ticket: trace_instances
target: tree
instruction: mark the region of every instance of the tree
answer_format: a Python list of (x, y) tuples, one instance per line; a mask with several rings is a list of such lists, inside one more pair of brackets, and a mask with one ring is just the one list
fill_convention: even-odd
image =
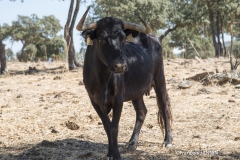
[[(73, 30), (75, 23), (77, 14), (78, 14), (80, 2), (82, 0), (76, 0), (75, 5), (74, 15), (73, 12), (73, 10), (74, 0), (71, 0), (69, 9), (67, 21), (64, 28), (64, 38), (67, 44), (68, 50), (68, 61), (69, 69), (72, 70), (77, 67), (81, 67), (82, 65), (79, 63), (75, 54), (75, 50), (73, 38)], [(72, 17), (72, 13), (73, 15)]]
[(18, 20), (17, 21), (13, 21), (12, 24), (10, 33), (11, 37), (11, 41), (21, 41), (23, 45), (21, 51), (21, 56), (19, 60), (21, 61), (29, 59), (27, 57), (27, 56), (24, 51), (26, 47), (32, 44), (36, 44), (49, 43), (56, 35), (60, 29), (62, 29), (61, 25), (59, 24), (59, 20), (58, 20), (53, 16), (44, 16), (41, 20), (38, 16), (34, 14), (30, 16), (32, 17), (24, 16), (18, 16)]
[(10, 61), (15, 60), (14, 54), (12, 50), (13, 49), (7, 48), (5, 52), (7, 60)]
[(43, 43), (39, 43), (35, 44), (37, 51), (36, 49), (35, 61), (38, 61), (38, 59), (47, 60), (50, 56), (50, 58), (59, 59), (59, 57), (63, 54), (65, 54), (65, 43), (62, 36), (57, 36), (48, 41)]
[(1, 67), (0, 74), (5, 73), (3, 72), (8, 72), (7, 68), (6, 59), (5, 50), (5, 46), (2, 42), (8, 38), (9, 38), (9, 26), (7, 24), (3, 24), (3, 26), (2, 28), (0, 24), (0, 59)]
[(2, 40), (0, 40), (0, 53), (1, 67), (0, 74), (5, 73), (3, 72), (7, 72), (6, 60), (5, 51), (5, 46), (2, 42)]
[[(231, 18), (232, 14), (235, 10), (235, 9), (238, 4), (238, 0), (208, 0), (204, 1), (198, 0), (198, 4), (202, 6), (203, 8), (207, 8), (207, 10), (209, 17), (211, 32), (212, 40), (215, 51), (215, 56), (218, 57), (222, 55), (225, 55), (225, 57), (227, 52), (224, 39), (224, 32), (226, 33), (230, 33), (229, 30), (229, 22)], [(222, 38), (222, 44), (220, 41), (220, 35)], [(225, 54), (223, 54), (222, 49), (223, 47), (224, 53)]]
[(130, 21), (135, 23), (139, 23), (139, 19), (136, 17), (140, 16), (149, 23), (155, 34), (160, 29), (164, 30), (163, 34), (159, 36), (160, 43), (167, 35), (179, 28), (186, 27), (186, 26), (191, 28), (197, 26), (201, 22), (205, 20), (204, 13), (202, 9), (197, 8), (196, 4), (191, 0), (151, 0), (153, 1), (141, 0), (129, 1), (125, 0), (121, 1), (109, 0), (95, 0), (93, 17), (92, 20), (97, 20), (104, 17), (109, 16), (119, 18), (125, 21)]
[(179, 49), (181, 50), (185, 49), (184, 50), (182, 53), (182, 57), (185, 58), (193, 58), (199, 54), (200, 57), (203, 58), (212, 57), (214, 52), (213, 48), (208, 38), (205, 37), (200, 34), (197, 34), (198, 30), (197, 28), (189, 29), (185, 28), (181, 28), (173, 32), (171, 36), (172, 40), (170, 43), (171, 46)]
[(233, 12), (231, 16), (230, 27), (231, 40), (230, 53), (229, 52), (230, 56), (230, 60), (231, 70), (237, 70), (238, 66), (240, 65), (240, 61), (236, 59), (234, 64), (232, 56), (233, 44), (233, 39), (234, 35), (233, 30), (233, 25), (235, 20), (235, 16), (239, 14), (238, 9), (240, 6), (240, 1), (236, 7), (235, 11)]

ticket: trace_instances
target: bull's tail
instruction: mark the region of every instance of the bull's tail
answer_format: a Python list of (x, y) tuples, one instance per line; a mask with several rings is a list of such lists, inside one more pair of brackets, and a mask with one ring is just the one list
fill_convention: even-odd
[(164, 136), (164, 130), (166, 126), (167, 122), (169, 124), (170, 130), (171, 132), (172, 115), (172, 111), (171, 106), (170, 99), (168, 95), (167, 90), (163, 89), (166, 91), (164, 93), (162, 90), (164, 86), (158, 86), (155, 82), (154, 88), (156, 93), (156, 97), (158, 108), (158, 123), (163, 134)]
[[(164, 130), (166, 126), (167, 121), (169, 121), (170, 127), (170, 131), (172, 128), (171, 129), (172, 119), (172, 111), (171, 106), (170, 99), (168, 95), (169, 94), (166, 94), (165, 103), (164, 105), (164, 102), (161, 102), (160, 104), (159, 100), (158, 95), (156, 99), (157, 99), (158, 111), (158, 115), (157, 120), (158, 118), (158, 123), (163, 134), (164, 136)], [(160, 100), (160, 101), (164, 101), (165, 100)], [(163, 97), (162, 97), (163, 99), (165, 98)], [(165, 118), (165, 122), (164, 120)]]

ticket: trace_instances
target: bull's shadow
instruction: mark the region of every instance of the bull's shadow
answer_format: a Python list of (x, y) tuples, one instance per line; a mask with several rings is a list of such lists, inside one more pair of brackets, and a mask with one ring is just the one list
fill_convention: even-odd
[[(106, 157), (107, 151), (107, 144), (95, 142), (87, 141), (89, 140), (67, 139), (63, 139), (65, 140), (47, 141), (45, 140), (35, 145), (27, 145), (19, 147), (4, 148), (0, 148), (0, 160), (102, 160), (109, 159)], [(132, 152), (126, 150), (126, 145), (121, 143), (119, 146), (120, 152), (123, 159), (130, 160), (144, 159), (145, 160), (163, 160), (172, 159), (189, 160), (202, 158), (205, 159), (224, 159), (229, 160), (236, 159), (240, 159), (240, 152), (233, 152), (230, 154), (219, 153), (218, 155), (214, 156), (197, 156), (181, 155), (178, 153), (186, 153), (189, 151), (178, 150), (166, 153), (158, 153), (154, 154), (138, 149)], [(155, 145), (159, 145), (159, 144), (148, 142), (144, 142), (143, 146)]]
[[(107, 151), (107, 144), (88, 141), (89, 140), (66, 139), (62, 140), (58, 140), (50, 142), (45, 140), (35, 145), (29, 145), (18, 147), (5, 148), (1, 148), (0, 155), (0, 160), (45, 160), (49, 159), (54, 160), (76, 160), (80, 159), (89, 160), (98, 160), (98, 159), (102, 160), (109, 159), (106, 157)], [(129, 160), (144, 159), (169, 159), (171, 156), (163, 155), (156, 155), (154, 156), (144, 151), (139, 150), (131, 152), (132, 151), (127, 151), (125, 144), (120, 144), (119, 147), (123, 159)], [(16, 154), (19, 150), (20, 154)]]

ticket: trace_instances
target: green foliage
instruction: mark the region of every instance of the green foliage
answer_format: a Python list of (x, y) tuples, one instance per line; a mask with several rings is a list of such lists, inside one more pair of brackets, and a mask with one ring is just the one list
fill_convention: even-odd
[(8, 48), (5, 50), (5, 54), (8, 61), (14, 61), (15, 59), (14, 53), (13, 53), (12, 49)]
[(0, 24), (0, 40), (5, 41), (3, 40), (7, 40), (10, 36), (10, 26), (9, 25), (4, 23), (2, 26)]
[[(234, 42), (233, 45), (232, 54), (233, 52), (234, 57), (240, 59), (240, 41), (236, 41), (238, 42)], [(226, 49), (230, 50), (230, 46)]]
[(163, 38), (162, 45), (162, 53), (164, 58), (169, 58), (173, 59), (177, 57), (176, 56), (173, 52), (173, 47), (170, 46), (170, 43), (171, 39), (169, 36), (167, 37), (164, 39)]
[(34, 44), (31, 44), (27, 45), (24, 51), (24, 61), (32, 61), (34, 58), (37, 52), (37, 49), (35, 45)]
[(96, 20), (100, 18), (112, 16), (111, 17), (119, 18), (125, 21), (130, 21), (135, 23), (139, 23), (141, 22), (137, 16), (141, 16), (145, 21), (149, 22), (153, 30), (158, 30), (160, 25), (161, 27), (164, 23), (165, 19), (167, 15), (165, 14), (167, 10), (170, 6), (170, 2), (169, 1), (161, 0), (149, 0), (151, 1), (143, 0), (130, 1), (126, 0), (121, 1), (117, 0), (96, 0), (94, 6), (94, 15), (93, 19)]
[(22, 42), (23, 46), (22, 48), (21, 55), (18, 54), (17, 56), (20, 61), (22, 60), (26, 61), (28, 60), (32, 60), (36, 58), (41, 58), (45, 60), (49, 57), (51, 57), (52, 54), (57, 55), (60, 53), (64, 52), (63, 46), (63, 38), (58, 36), (57, 35), (57, 34), (62, 28), (59, 22), (55, 17), (51, 15), (49, 16), (45, 16), (41, 19), (36, 15), (34, 14), (30, 16), (32, 17), (24, 16), (20, 16), (19, 14), (17, 21), (13, 21), (9, 33), (10, 36), (12, 41), (18, 41)]
[(65, 54), (65, 49), (64, 51), (65, 43), (62, 36), (57, 36), (47, 43), (40, 44), (42, 45), (40, 46), (38, 45), (40, 49), (39, 50), (38, 54), (38, 58), (40, 58), (44, 56), (47, 57), (53, 58), (54, 60), (58, 60), (60, 55), (61, 54)]
[(148, 22), (155, 33), (160, 29), (169, 29), (175, 26), (182, 27), (188, 26), (186, 27), (194, 27), (202, 22), (206, 22), (207, 20), (205, 16), (203, 16), (205, 11), (197, 6), (193, 1), (173, 0), (141, 0), (129, 1), (125, 0), (121, 1), (117, 0), (95, 0), (94, 6), (93, 21), (103, 17), (110, 16), (121, 19), (125, 21), (130, 21), (136, 23), (140, 23), (140, 20), (138, 18), (139, 14), (146, 22)]
[[(170, 41), (170, 46), (175, 47), (181, 50), (184, 49), (185, 51), (181, 53), (181, 57), (186, 58), (193, 58), (198, 55), (199, 54), (201, 58), (213, 57), (214, 55), (214, 49), (211, 43), (208, 39), (203, 36), (199, 35), (196, 35), (196, 30), (189, 30), (185, 28), (181, 28), (173, 32), (171, 37), (172, 39), (171, 43)], [(196, 51), (194, 50), (196, 49), (198, 53), (197, 55)], [(195, 49), (193, 48), (195, 47)]]

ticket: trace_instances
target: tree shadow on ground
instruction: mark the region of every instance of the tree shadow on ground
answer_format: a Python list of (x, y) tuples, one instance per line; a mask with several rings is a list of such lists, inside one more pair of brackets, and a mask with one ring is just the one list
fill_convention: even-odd
[[(48, 141), (45, 140), (35, 145), (27, 145), (19, 147), (0, 148), (0, 159), (3, 160), (45, 160), (49, 159), (54, 160), (84, 160), (102, 160), (109, 159), (106, 157), (107, 151), (107, 144), (88, 141), (89, 140), (65, 139), (64, 140)], [(190, 151), (176, 150), (166, 153), (157, 153), (155, 154), (144, 151), (138, 149), (132, 152), (126, 150), (126, 146), (120, 143), (119, 147), (122, 158), (128, 160), (146, 159), (147, 160), (160, 160), (177, 159), (181, 160), (204, 159), (226, 159), (224, 160), (240, 159), (240, 152), (233, 152), (229, 154), (224, 154), (219, 152), (216, 154), (207, 154), (202, 153), (202, 155), (187, 155)], [(149, 142), (143, 144), (146, 145), (156, 145)]]

